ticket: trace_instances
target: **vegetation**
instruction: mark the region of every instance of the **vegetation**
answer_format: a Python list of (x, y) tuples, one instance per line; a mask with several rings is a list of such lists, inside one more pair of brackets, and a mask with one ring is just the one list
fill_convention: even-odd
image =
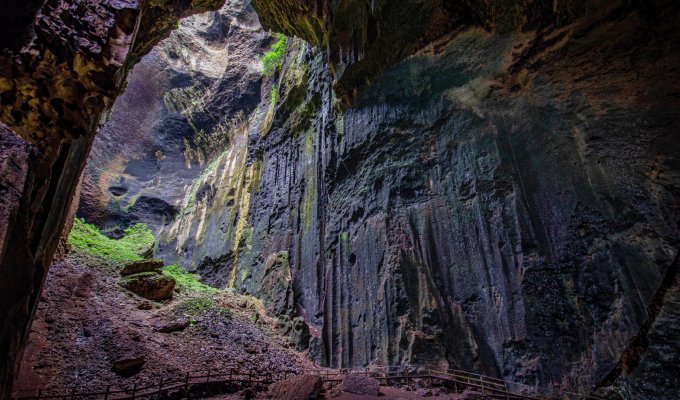
[(180, 307), (185, 314), (191, 316), (195, 316), (207, 313), (209, 311), (215, 306), (214, 300), (209, 297), (196, 297), (188, 299), (182, 303)]
[(164, 275), (174, 278), (176, 281), (176, 287), (182, 290), (189, 292), (216, 293), (218, 290), (210, 286), (204, 284), (199, 281), (198, 275), (187, 272), (177, 265), (170, 265), (165, 267), (164, 267), (162, 271)]
[(125, 229), (125, 236), (120, 239), (112, 239), (102, 234), (100, 230), (95, 226), (87, 223), (83, 220), (79, 218), (75, 218), (73, 227), (68, 237), (68, 243), (77, 250), (92, 254), (115, 261), (123, 262), (141, 260), (140, 254), (152, 246), (155, 240), (152, 233), (145, 224), (137, 224), (132, 227)]
[(274, 107), (276, 105), (277, 95), (277, 90), (276, 86), (273, 86), (271, 90), (270, 105), (270, 107)]
[(271, 76), (283, 63), (284, 58), (287, 45), (287, 37), (279, 32), (277, 42), (273, 45), (271, 50), (265, 53), (261, 58), (263, 65), (263, 75), (267, 76)]

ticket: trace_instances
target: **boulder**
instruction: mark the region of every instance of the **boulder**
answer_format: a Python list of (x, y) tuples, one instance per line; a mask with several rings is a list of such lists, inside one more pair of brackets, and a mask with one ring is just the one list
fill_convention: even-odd
[(122, 287), (144, 298), (157, 301), (169, 299), (172, 297), (173, 292), (176, 282), (174, 278), (153, 272), (144, 272), (124, 277), (120, 282)]
[(354, 394), (361, 395), (378, 396), (380, 391), (380, 385), (378, 380), (369, 377), (362, 374), (351, 373), (344, 379), (340, 386), (342, 391)]
[(146, 260), (134, 261), (129, 263), (124, 266), (120, 273), (123, 276), (128, 276), (140, 273), (147, 272), (157, 272), (161, 270), (164, 265), (163, 261), (155, 259), (150, 259)]
[(320, 398), (320, 394), (323, 388), (323, 384), (321, 378), (317, 375), (304, 374), (306, 375), (298, 375), (288, 379), (271, 384), (269, 387), (268, 395), (273, 399), (282, 400), (312, 400)]
[(179, 320), (173, 321), (164, 325), (162, 325), (156, 328), (157, 331), (163, 333), (170, 333), (185, 330), (190, 324), (190, 320), (185, 318)]
[(119, 375), (127, 377), (134, 375), (139, 372), (142, 368), (145, 362), (144, 358), (140, 356), (124, 356), (114, 361), (112, 365), (112, 371)]
[(244, 399), (249, 400), (255, 399), (257, 395), (257, 393), (254, 388), (245, 388), (241, 393), (241, 395)]

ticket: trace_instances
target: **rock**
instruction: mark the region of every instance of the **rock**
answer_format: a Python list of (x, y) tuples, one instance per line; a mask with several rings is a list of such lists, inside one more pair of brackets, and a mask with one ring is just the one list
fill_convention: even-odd
[(114, 361), (112, 365), (112, 371), (119, 375), (127, 377), (134, 375), (140, 372), (145, 362), (144, 358), (140, 356), (124, 356)]
[(361, 374), (356, 373), (352, 373), (347, 375), (341, 384), (340, 389), (345, 392), (361, 395), (378, 396), (380, 389), (380, 384), (377, 380)]
[(268, 394), (272, 399), (281, 400), (311, 400), (318, 399), (323, 387), (322, 379), (317, 375), (303, 374), (305, 375), (298, 375), (288, 379), (274, 383), (269, 386)]
[(190, 321), (187, 319), (183, 319), (174, 321), (156, 328), (157, 331), (163, 333), (170, 333), (184, 330), (190, 325)]
[(283, 251), (270, 255), (265, 262), (265, 274), (262, 279), (259, 292), (265, 306), (275, 315), (287, 315), (292, 309), (291, 273), (290, 269), (288, 251)]
[(464, 400), (481, 400), (485, 399), (484, 395), (482, 393), (468, 389), (465, 389), (461, 395), (461, 399)]
[(143, 250), (139, 253), (139, 256), (146, 260), (152, 259), (152, 258), (154, 254), (154, 248), (155, 244), (151, 244), (147, 249)]
[(145, 302), (141, 302), (137, 307), (138, 309), (143, 310), (149, 310), (153, 309), (153, 304), (147, 301), (143, 301)]
[(126, 289), (144, 298), (157, 301), (170, 299), (172, 296), (174, 287), (176, 283), (174, 278), (165, 276), (164, 275), (152, 272), (144, 272), (122, 278), (120, 281), (120, 285)]
[(121, 276), (127, 276), (145, 272), (155, 272), (159, 271), (163, 268), (164, 264), (162, 260), (152, 259), (144, 259), (146, 260), (134, 261), (126, 264), (120, 272)]
[(422, 379), (418, 378), (414, 378), (412, 381), (412, 386), (416, 389), (426, 388), (427, 386), (426, 382)]
[(252, 388), (246, 388), (241, 392), (241, 396), (245, 399), (247, 400), (251, 400), (256, 398), (257, 392)]
[(309, 326), (303, 317), (296, 317), (291, 319), (286, 315), (277, 318), (276, 327), (278, 333), (289, 338), (287, 345), (295, 348), (299, 351), (303, 351), (309, 348), (311, 337)]
[[(3, 357), (0, 372), (0, 398), (9, 398), (12, 384), (47, 271), (60, 241), (65, 242), (64, 227), (76, 211), (81, 172), (85, 166), (97, 129), (93, 129), (95, 121), (102, 121), (125, 86), (128, 73), (136, 63), (175, 27), (179, 18), (219, 8), (225, 0), (176, 1), (61, 0), (9, 0), (3, 1), (0, 16), (0, 70), (0, 121), (36, 148), (25, 158), (14, 158), (17, 169), (9, 172), (0, 160), (0, 309), (0, 353)], [(260, 75), (257, 68), (249, 68), (253, 75)]]
[(448, 390), (445, 388), (439, 387), (437, 388), (422, 388), (417, 390), (416, 392), (422, 397), (432, 397), (437, 396), (444, 395), (448, 394)]
[(17, 135), (6, 127), (4, 124), (0, 123), (0, 234), (0, 259), (2, 259), (6, 234), (10, 231), (15, 219), (19, 202), (28, 170), (28, 158), (31, 153), (31, 145), (23, 140)]

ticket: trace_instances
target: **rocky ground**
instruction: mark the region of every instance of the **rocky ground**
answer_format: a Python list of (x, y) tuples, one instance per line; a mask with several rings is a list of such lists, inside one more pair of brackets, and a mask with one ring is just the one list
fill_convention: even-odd
[(173, 299), (163, 302), (151, 302), (126, 291), (118, 285), (120, 266), (98, 257), (73, 251), (64, 259), (51, 267), (29, 338), (16, 388), (115, 385), (124, 385), (175, 378), (187, 372), (211, 368), (239, 367), (257, 372), (298, 372), (307, 362), (303, 355), (292, 350), (287, 340), (275, 333), (275, 321), (267, 316), (257, 299), (223, 292), (207, 293), (174, 292)]
[[(73, 249), (62, 260), (51, 267), (29, 338), (16, 389), (79, 387), (79, 390), (99, 389), (108, 385), (123, 387), (156, 383), (161, 379), (178, 379), (188, 372), (210, 369), (238, 368), (259, 373), (296, 373), (315, 368), (306, 354), (294, 350), (295, 344), (289, 337), (279, 334), (277, 320), (269, 316), (258, 299), (225, 291), (192, 291), (178, 283), (170, 300), (159, 302), (147, 300), (126, 290), (121, 286), (130, 270), (130, 264), (117, 263), (98, 256)], [(315, 375), (299, 375), (270, 387), (270, 391), (256, 394), (257, 399), (312, 398), (306, 392), (317, 392), (319, 398), (347, 400), (395, 399), (472, 399), (469, 394), (449, 394), (430, 389), (379, 387), (377, 380), (352, 375), (341, 384), (331, 387)], [(211, 397), (215, 400), (251, 398), (249, 392), (242, 392)]]

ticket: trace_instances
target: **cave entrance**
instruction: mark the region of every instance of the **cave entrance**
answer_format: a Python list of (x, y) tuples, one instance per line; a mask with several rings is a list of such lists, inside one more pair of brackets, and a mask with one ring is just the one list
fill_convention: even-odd
[[(284, 333), (293, 330), (293, 321), (271, 317), (259, 299), (242, 294), (234, 284), (239, 247), (248, 233), (249, 191), (255, 187), (260, 164), (249, 153), (249, 139), (274, 106), (272, 86), (286, 48), (287, 38), (265, 31), (249, 2), (229, 1), (221, 10), (188, 17), (132, 69), (124, 94), (117, 98), (107, 121), (98, 132), (82, 176), (79, 204), (68, 241), (66, 256), (51, 266), (15, 388), (74, 387), (79, 391), (92, 392), (112, 384), (122, 387), (174, 379), (189, 371), (207, 368), (267, 374), (299, 371), (300, 359), (283, 349), (292, 345)], [(264, 334), (268, 329), (275, 332), (276, 340)], [(283, 264), (283, 256), (273, 262)]]

